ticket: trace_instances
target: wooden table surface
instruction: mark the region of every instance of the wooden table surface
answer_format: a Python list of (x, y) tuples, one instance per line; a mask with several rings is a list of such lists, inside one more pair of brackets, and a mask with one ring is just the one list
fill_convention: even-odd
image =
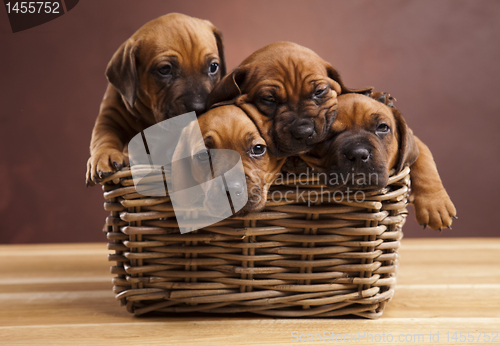
[(379, 344), (449, 345), (496, 344), (500, 342), (500, 238), (478, 239), (473, 238), (441, 239), (404, 239), (400, 251), (400, 265), (395, 296), (378, 321), (354, 318), (318, 319), (283, 319), (246, 315), (242, 317), (194, 315), (179, 317), (135, 317), (119, 306), (113, 295), (106, 244), (0, 245), (0, 345), (262, 345), (329, 344), (336, 337), (338, 344), (374, 345)]

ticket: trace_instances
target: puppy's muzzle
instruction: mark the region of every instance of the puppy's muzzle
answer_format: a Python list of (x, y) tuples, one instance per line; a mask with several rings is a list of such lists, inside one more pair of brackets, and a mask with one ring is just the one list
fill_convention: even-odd
[(344, 151), (343, 155), (353, 166), (357, 167), (361, 167), (365, 164), (367, 164), (370, 160), (372, 155), (369, 149), (363, 146), (354, 146), (349, 148), (348, 148)]
[(186, 110), (186, 112), (190, 112), (194, 111), (195, 112), (197, 116), (199, 116), (203, 113), (205, 109), (205, 104), (202, 102), (192, 101), (188, 101), (184, 103), (184, 106)]
[[(185, 93), (185, 95), (180, 99), (179, 99), (187, 112), (191, 112), (194, 111), (198, 117), (205, 112), (206, 104), (206, 96), (208, 91), (203, 89), (201, 86), (197, 88), (193, 88), (190, 92)], [(194, 85), (194, 83), (193, 83), (189, 85)]]
[(302, 143), (305, 143), (313, 138), (315, 131), (314, 124), (310, 121), (304, 119), (294, 123), (290, 131), (293, 137), (298, 141)]
[(218, 188), (222, 191), (224, 191), (230, 194), (230, 196), (235, 197), (240, 197), (244, 195), (245, 191), (245, 184), (244, 184), (238, 180), (232, 179), (223, 179), (222, 182)]
[[(238, 179), (233, 175), (229, 175), (213, 181), (207, 193), (205, 202), (206, 206), (214, 216), (218, 216), (228, 212), (232, 214), (240, 209), (238, 206), (244, 205), (246, 202), (246, 184)], [(230, 205), (231, 210), (226, 210), (225, 203), (221, 203), (220, 198), (226, 198)]]

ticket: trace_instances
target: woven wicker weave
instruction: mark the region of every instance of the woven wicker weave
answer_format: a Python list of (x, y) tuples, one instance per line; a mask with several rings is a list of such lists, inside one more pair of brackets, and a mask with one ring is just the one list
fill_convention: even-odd
[[(380, 318), (386, 304), (393, 297), (398, 263), (398, 250), (407, 213), (406, 206), (409, 187), (409, 168), (391, 177), (387, 188), (367, 195), (363, 202), (334, 202), (326, 189), (312, 181), (304, 186), (304, 181), (272, 186), (269, 196), (275, 191), (288, 192), (286, 200), (267, 202), (265, 211), (224, 220), (216, 224), (190, 233), (180, 234), (176, 224), (173, 209), (168, 197), (145, 197), (136, 193), (129, 168), (110, 176), (103, 184), (106, 210), (111, 212), (104, 229), (109, 241), (109, 249), (116, 252), (108, 257), (117, 264), (110, 269), (117, 276), (113, 279), (115, 296), (132, 313), (140, 315), (150, 312), (188, 312), (227, 313), (250, 312), (263, 315), (286, 317), (327, 317), (351, 314), (369, 318)], [(322, 200), (308, 206), (308, 196), (323, 196)]]

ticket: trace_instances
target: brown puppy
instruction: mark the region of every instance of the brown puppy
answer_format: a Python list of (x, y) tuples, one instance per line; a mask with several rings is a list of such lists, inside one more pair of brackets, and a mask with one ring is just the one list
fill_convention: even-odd
[[(346, 94), (338, 97), (339, 106), (337, 119), (331, 128), (331, 134), (329, 138), (315, 147), (309, 154), (301, 157), (308, 165), (321, 172), (327, 172), (326, 185), (338, 188), (349, 187), (355, 189), (372, 189), (386, 186), (390, 170), (394, 168), (398, 172), (408, 165), (417, 171), (416, 175), (411, 175), (414, 198), (417, 221), (436, 229), (450, 226), (456, 213), (455, 208), (442, 184), (429, 151), (419, 152), (418, 140), (407, 126), (399, 111), (384, 104), (386, 100), (379, 100), (379, 94), (376, 99), (356, 94)], [(427, 172), (423, 176), (421, 172)]]
[[(246, 179), (248, 201), (242, 210), (243, 213), (261, 211), (264, 207), (266, 202), (268, 190), (286, 159), (275, 157), (267, 148), (267, 143), (260, 133), (252, 118), (260, 115), (255, 107), (246, 105), (244, 110), (234, 105), (224, 105), (211, 109), (197, 119), (204, 139), (196, 141), (197, 136), (192, 134), (193, 128), (192, 124), (184, 129), (173, 156), (172, 173), (172, 181), (175, 191), (183, 190), (209, 181), (204, 196), (209, 198), (209, 204), (205, 206), (210, 210), (218, 207), (210, 197), (212, 190), (219, 190), (215, 195), (220, 196), (220, 190), (227, 189), (233, 196), (241, 194), (241, 187), (245, 185), (245, 181), (238, 181), (238, 178), (228, 179), (227, 186), (220, 186), (212, 183), (214, 177), (218, 177), (234, 165), (234, 157), (217, 157), (220, 155), (224, 156), (226, 151), (216, 149), (230, 149), (240, 154), (244, 171), (243, 179)], [(187, 200), (182, 203), (186, 206), (193, 204), (195, 200)], [(213, 170), (206, 168), (209, 159)], [(229, 165), (219, 164), (213, 162), (229, 162)], [(218, 212), (214, 210), (214, 216)]]
[(225, 65), (221, 32), (208, 21), (190, 17), (182, 14), (173, 13), (158, 18), (147, 23), (122, 44), (109, 62), (106, 73), (109, 83), (92, 134), (86, 178), (87, 185), (93, 185), (128, 163), (128, 159), (123, 152), (125, 144), (136, 134), (162, 120), (191, 111), (196, 111), (198, 115), (203, 112), (208, 95), (215, 85), (225, 73)]
[[(446, 209), (454, 217), (456, 217), (456, 210), (447, 193), (443, 185), (430, 149), (417, 137), (413, 136), (420, 153), (416, 161), (411, 167), (410, 175), (412, 183), (412, 191), (410, 200), (414, 205), (418, 222), (426, 228), (428, 224), (431, 228), (440, 229), (451, 226), (451, 219), (448, 224), (440, 215), (446, 215)], [(371, 92), (370, 97), (390, 107), (394, 107), (395, 99), (389, 93), (375, 92)]]
[(264, 115), (258, 125), (264, 138), (274, 155), (284, 157), (307, 152), (316, 144), (324, 140), (336, 116), (338, 94), (352, 92), (369, 92), (371, 88), (353, 90), (346, 87), (335, 69), (311, 50), (291, 42), (277, 42), (262, 48), (248, 57), (230, 74), (223, 78), (208, 97), (208, 107), (216, 103), (232, 100), (238, 96), (238, 104), (251, 103)]

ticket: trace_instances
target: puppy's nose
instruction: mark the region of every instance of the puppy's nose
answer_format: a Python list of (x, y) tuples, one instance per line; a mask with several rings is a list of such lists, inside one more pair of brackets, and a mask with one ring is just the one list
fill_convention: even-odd
[(226, 191), (227, 191), (232, 195), (239, 197), (243, 195), (244, 193), (244, 184), (238, 181), (230, 181), (228, 182), (227, 183), (227, 187)]
[(205, 108), (205, 104), (201, 102), (200, 102), (193, 101), (184, 103), (187, 113), (188, 112), (190, 112), (195, 111), (197, 116), (199, 116), (204, 112)]
[(358, 147), (359, 148), (354, 148), (345, 152), (344, 155), (348, 160), (354, 163), (367, 163), (370, 158), (370, 152), (366, 148)]
[(304, 141), (311, 137), (314, 133), (314, 125), (309, 122), (302, 122), (292, 127), (291, 132), (295, 139), (299, 140), (300, 141)]

